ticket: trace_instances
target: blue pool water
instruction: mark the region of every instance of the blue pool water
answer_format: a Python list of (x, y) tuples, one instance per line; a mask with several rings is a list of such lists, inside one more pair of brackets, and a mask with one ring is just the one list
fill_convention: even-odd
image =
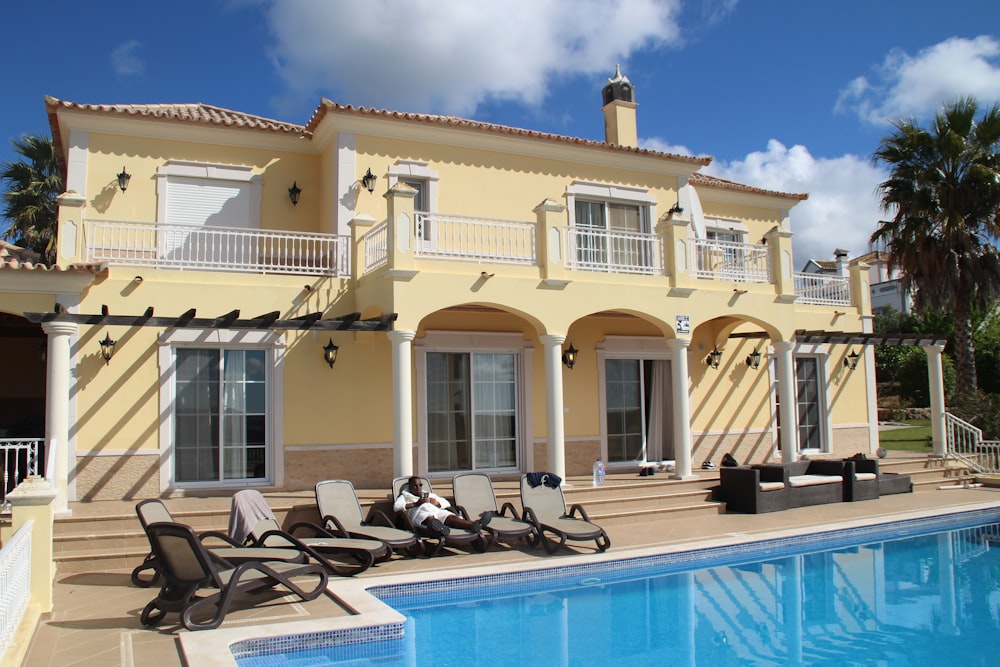
[(341, 636), (339, 645), (276, 653), (261, 645), (234, 647), (240, 667), (362, 665), (398, 666), (481, 665), (875, 665), (995, 665), (1000, 635), (1000, 510), (989, 510), (743, 545), (539, 571), (374, 588), (372, 592), (408, 617), (402, 632), (386, 632), (387, 640), (358, 643), (355, 638)]

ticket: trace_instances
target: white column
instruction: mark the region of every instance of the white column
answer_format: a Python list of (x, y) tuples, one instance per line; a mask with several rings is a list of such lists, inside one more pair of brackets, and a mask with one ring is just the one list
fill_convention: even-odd
[(543, 345), (546, 388), (548, 470), (565, 480), (565, 457), (562, 367), (562, 345), (566, 339), (565, 335), (540, 335), (540, 341)]
[(777, 388), (779, 401), (780, 435), (782, 446), (782, 462), (793, 462), (796, 458), (798, 447), (796, 418), (795, 414), (796, 400), (794, 362), (792, 352), (794, 344), (786, 341), (775, 341), (773, 345), (777, 368)]
[(941, 354), (944, 346), (929, 345), (924, 347), (927, 357), (932, 428), (933, 455), (937, 457), (944, 457), (946, 453), (947, 438), (944, 417), (945, 408), (944, 387)]
[(409, 476), (413, 475), (413, 449), (412, 432), (413, 428), (412, 411), (412, 342), (415, 337), (415, 331), (396, 330), (386, 333), (392, 345), (393, 399), (392, 398), (394, 427), (393, 435), (394, 449), (394, 477)]
[(48, 335), (47, 348), (46, 411), (45, 425), (46, 453), (49, 461), (54, 461), (54, 470), (45, 472), (53, 481), (57, 495), (52, 507), (55, 515), (69, 515), (68, 498), (70, 464), (76, 453), (69, 450), (69, 413), (71, 364), (70, 355), (71, 344), (78, 331), (77, 324), (62, 322), (42, 323), (43, 331)]
[(673, 393), (673, 430), (675, 465), (674, 479), (689, 479), (696, 476), (692, 473), (691, 451), (693, 446), (691, 428), (690, 391), (688, 351), (691, 341), (687, 338), (673, 338), (666, 341), (667, 347), (672, 351), (671, 370)]

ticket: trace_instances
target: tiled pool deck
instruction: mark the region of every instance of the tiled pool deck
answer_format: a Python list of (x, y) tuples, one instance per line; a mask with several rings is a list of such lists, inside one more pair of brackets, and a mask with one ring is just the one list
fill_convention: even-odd
[[(571, 564), (601, 558), (617, 558), (709, 546), (898, 520), (926, 515), (1000, 506), (1000, 489), (982, 488), (927, 491), (883, 497), (878, 500), (801, 508), (763, 515), (715, 514), (632, 523), (613, 523), (606, 526), (613, 545), (608, 554), (598, 557), (590, 547), (566, 549), (553, 556), (526, 547), (493, 549), (484, 554), (446, 551), (432, 559), (396, 559), (375, 567), (354, 580), (332, 579), (331, 590), (341, 599), (321, 598), (309, 603), (293, 603), (279, 597), (254, 607), (234, 608), (220, 630), (191, 633), (177, 627), (175, 614), (168, 617), (168, 623), (154, 630), (142, 629), (137, 616), (156, 591), (130, 586), (128, 570), (57, 575), (54, 611), (39, 625), (23, 664), (28, 667), (109, 666), (155, 665), (159, 666), (224, 664), (212, 661), (218, 647), (243, 637), (311, 631), (347, 623), (352, 610), (384, 615), (381, 606), (366, 602), (362, 588), (377, 583), (396, 583), (422, 577), (441, 577), (446, 572), (461, 574), (504, 571), (527, 567)], [(182, 656), (181, 637), (190, 656), (187, 664)]]

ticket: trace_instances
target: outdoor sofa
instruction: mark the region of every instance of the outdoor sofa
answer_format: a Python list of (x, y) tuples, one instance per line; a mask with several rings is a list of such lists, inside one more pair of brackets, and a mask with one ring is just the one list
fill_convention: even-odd
[(741, 513), (764, 513), (811, 505), (840, 502), (845, 499), (845, 478), (852, 484), (853, 468), (850, 461), (838, 460), (805, 460), (788, 463), (760, 464), (747, 467), (720, 468), (721, 497), (726, 501), (727, 511)]

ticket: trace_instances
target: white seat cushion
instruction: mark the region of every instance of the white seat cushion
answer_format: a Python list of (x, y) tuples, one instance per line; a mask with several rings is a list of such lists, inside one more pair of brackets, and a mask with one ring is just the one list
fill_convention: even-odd
[(876, 473), (869, 473), (866, 472), (862, 473), (855, 473), (855, 481), (872, 481), (877, 479)]
[(780, 490), (786, 487), (783, 482), (759, 482), (759, 489), (763, 492)]
[(815, 485), (838, 483), (842, 483), (843, 479), (840, 475), (801, 475), (799, 476), (793, 476), (789, 478), (789, 485), (792, 487), (801, 487)]

